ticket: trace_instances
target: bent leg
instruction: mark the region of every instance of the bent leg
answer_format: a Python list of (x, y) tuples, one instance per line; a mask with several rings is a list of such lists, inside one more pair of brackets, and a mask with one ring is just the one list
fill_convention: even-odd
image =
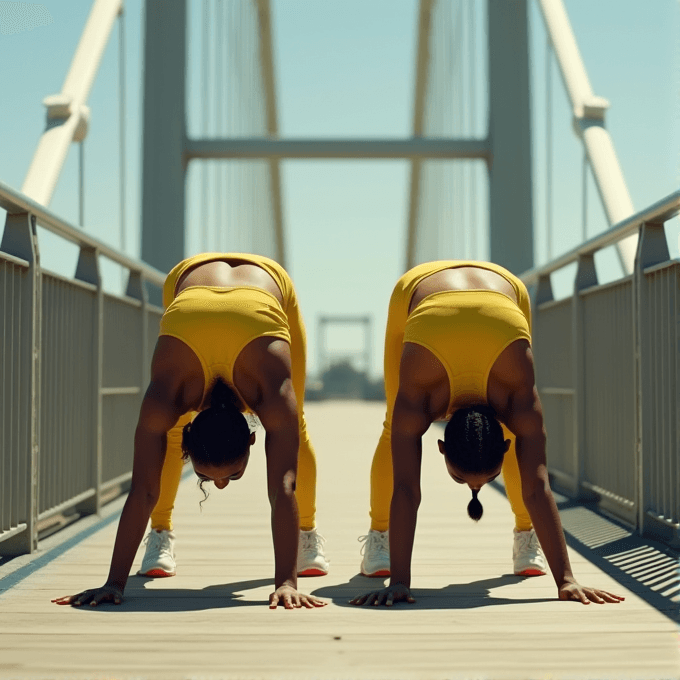
[(374, 455), (371, 470), (371, 483), (370, 506), (371, 529), (380, 532), (388, 530), (391, 499), (393, 490), (393, 476), (391, 446), (391, 428), (392, 416), (399, 385), (399, 372), (406, 321), (408, 314), (409, 299), (400, 280), (392, 293), (389, 308), (385, 340), (384, 371), (385, 391), (387, 407), (383, 430)]
[(304, 402), (306, 371), (306, 337), (304, 324), (300, 312), (297, 298), (291, 283), (291, 291), (290, 296), (286, 303), (287, 314), (291, 337), (291, 365), (292, 381), (297, 403), (299, 424), (299, 439), (298, 466), (296, 488), (296, 496), (300, 518), (300, 528), (304, 531), (309, 531), (315, 527), (316, 499), (316, 484), (317, 470), (315, 453), (308, 436), (304, 414)]
[(385, 532), (389, 527), (390, 506), (393, 489), (393, 476), (391, 452), (391, 411), (388, 410), (381, 435), (373, 459), (371, 468), (370, 505), (371, 529), (376, 531)]
[(521, 480), (515, 447), (515, 436), (502, 424), (505, 439), (511, 439), (511, 444), (509, 449), (505, 455), (502, 468), (502, 472), (505, 485), (506, 493), (515, 517), (515, 526), (518, 531), (528, 531), (532, 529), (532, 522), (527, 509), (523, 501), (522, 492)]
[(167, 443), (161, 478), (159, 498), (151, 514), (151, 528), (158, 531), (167, 530), (172, 531), (172, 514), (184, 463), (181, 446), (183, 426), (194, 418), (196, 412), (189, 412), (181, 417), (177, 423), (167, 434)]
[(315, 527), (315, 518), (316, 480), (317, 474), (315, 453), (308, 436), (304, 415), (301, 413), (300, 436), (300, 445), (298, 457), (298, 468), (296, 490), (296, 497), (298, 504), (301, 531), (309, 531)]

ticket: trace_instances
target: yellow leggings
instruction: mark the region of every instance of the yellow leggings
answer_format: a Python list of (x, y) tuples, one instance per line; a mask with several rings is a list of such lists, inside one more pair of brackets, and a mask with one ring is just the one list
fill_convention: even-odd
[[(393, 486), (393, 477), (391, 451), (391, 426), (393, 410), (399, 383), (399, 372), (405, 328), (410, 302), (410, 292), (399, 285), (394, 291), (390, 302), (385, 339), (384, 374), (387, 411), (382, 434), (373, 458), (371, 473), (370, 513), (372, 530), (383, 531), (388, 530), (390, 509)], [(515, 448), (515, 436), (503, 425), (505, 438), (511, 440), (511, 446), (505, 455), (502, 471), (507, 495), (514, 515), (517, 530), (522, 531), (532, 529), (532, 523), (522, 498), (521, 482)]]
[[(298, 456), (298, 464), (296, 492), (300, 518), (300, 526), (302, 530), (309, 530), (315, 527), (316, 470), (316, 461), (315, 454), (308, 435), (303, 411), (306, 365), (306, 335), (295, 293), (291, 292), (286, 306), (291, 338), (291, 364), (292, 380), (299, 411), (299, 424), (300, 446)], [(182, 416), (175, 426), (168, 432), (166, 453), (162, 472), (159, 499), (151, 514), (151, 525), (153, 529), (164, 530), (172, 530), (172, 512), (181, 477), (183, 465), (181, 446), (183, 426), (196, 415), (193, 411)]]

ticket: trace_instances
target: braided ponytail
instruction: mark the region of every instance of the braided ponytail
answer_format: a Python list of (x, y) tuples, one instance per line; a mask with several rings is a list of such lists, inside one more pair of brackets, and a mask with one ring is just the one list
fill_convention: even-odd
[[(502, 463), (506, 447), (502, 428), (496, 417), (495, 410), (486, 403), (456, 410), (445, 428), (444, 450), (447, 460), (463, 473), (479, 474), (496, 470)], [(482, 517), (483, 508), (477, 497), (479, 490), (472, 490), (472, 498), (467, 507), (469, 517), (477, 522)]]
[(475, 521), (479, 521), (483, 514), (483, 508), (480, 502), (477, 497), (478, 493), (478, 490), (474, 489), (472, 491), (472, 499), (467, 506), (467, 510), (469, 517)]

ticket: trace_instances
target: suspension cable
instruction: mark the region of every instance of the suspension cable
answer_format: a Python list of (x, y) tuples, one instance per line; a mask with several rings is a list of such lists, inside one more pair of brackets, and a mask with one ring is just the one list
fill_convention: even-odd
[[(208, 100), (209, 96), (208, 79), (209, 49), (209, 0), (202, 0), (202, 28), (201, 51), (201, 98), (202, 106), (201, 131), (203, 139), (208, 137), (209, 111)], [(209, 251), (208, 240), (208, 226), (209, 222), (208, 209), (209, 192), (208, 187), (208, 161), (201, 161), (201, 203), (200, 210), (201, 220), (200, 228), (201, 250), (205, 252)]]
[[(126, 101), (125, 97), (126, 87), (126, 61), (125, 38), (125, 19), (124, 6), (122, 6), (118, 18), (119, 51), (118, 86), (119, 110), (119, 209), (120, 249), (123, 253), (127, 253), (127, 235), (126, 230), (127, 226), (126, 213)], [(122, 292), (125, 292), (127, 275), (125, 270), (121, 270), (121, 276)]]
[(79, 223), (82, 229), (84, 226), (84, 144), (85, 140), (84, 139), (79, 142), (79, 165), (78, 163), (79, 171)]
[[(225, 27), (223, 19), (224, 0), (216, 0), (215, 16), (216, 31), (215, 58), (215, 97), (216, 137), (222, 136), (223, 132), (222, 91), (224, 80), (221, 54), (225, 40)], [(216, 232), (215, 237), (217, 250), (223, 250), (223, 216), (221, 183), (222, 175), (222, 161), (216, 161), (214, 170), (215, 180), (214, 186), (216, 214), (215, 218)]]
[[(469, 53), (470, 55), (470, 69), (471, 79), (469, 117), (470, 117), (470, 133), (473, 137), (476, 130), (476, 109), (477, 81), (476, 74), (477, 64), (476, 60), (477, 42), (475, 11), (475, 7), (474, 0), (470, 1), (470, 20), (471, 44)], [(478, 165), (474, 160), (471, 164), (470, 193), (471, 210), (470, 214), (471, 226), (470, 232), (471, 240), (470, 246), (472, 259), (480, 259), (478, 248), (477, 232), (480, 227), (478, 220), (477, 191), (477, 175)]]
[(552, 183), (553, 158), (552, 139), (552, 61), (553, 53), (549, 34), (546, 39), (546, 233), (547, 261), (552, 260), (553, 253), (552, 234), (553, 229), (552, 222), (552, 192), (553, 188)]

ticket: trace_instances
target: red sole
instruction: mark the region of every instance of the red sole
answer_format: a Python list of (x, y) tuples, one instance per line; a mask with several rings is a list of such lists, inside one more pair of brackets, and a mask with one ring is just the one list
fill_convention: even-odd
[(544, 575), (547, 573), (538, 569), (528, 569), (523, 571), (516, 573), (516, 575), (527, 576), (539, 576)]
[(370, 578), (385, 577), (390, 576), (390, 570), (379, 570), (379, 571), (368, 574), (362, 572), (363, 575), (368, 577)]
[(142, 574), (141, 572), (139, 575), (156, 578), (171, 577), (175, 575), (175, 573), (170, 573), (160, 569), (152, 569)]
[(322, 576), (327, 575), (328, 572), (315, 568), (311, 568), (298, 573), (298, 576)]

